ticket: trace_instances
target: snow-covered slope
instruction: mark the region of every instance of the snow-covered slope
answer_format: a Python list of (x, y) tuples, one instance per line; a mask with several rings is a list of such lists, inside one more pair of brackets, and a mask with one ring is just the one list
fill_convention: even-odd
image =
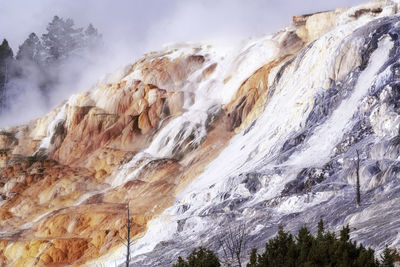
[[(293, 25), (275, 34), (228, 46), (199, 43), (173, 44), (161, 52), (147, 54), (140, 60), (98, 83), (89, 92), (75, 95), (47, 115), (27, 125), (5, 129), (1, 133), (1, 179), (0, 246), (1, 260), (7, 265), (20, 264), (106, 264), (112, 266), (123, 262), (124, 247), (118, 240), (124, 233), (125, 203), (129, 201), (135, 225), (133, 232), (135, 242), (131, 249), (133, 266), (169, 266), (178, 256), (188, 254), (195, 246), (206, 245), (219, 252), (218, 237), (230, 228), (245, 224), (249, 247), (262, 247), (281, 225), (289, 230), (295, 230), (305, 224), (312, 228), (321, 217), (332, 230), (347, 223), (354, 229), (351, 237), (379, 250), (386, 245), (399, 246), (400, 184), (399, 140), (400, 58), (399, 52), (400, 19), (397, 13), (398, 3), (390, 1), (378, 1), (351, 8), (294, 17)], [(355, 165), (357, 150), (361, 160), (361, 207), (355, 205)]]

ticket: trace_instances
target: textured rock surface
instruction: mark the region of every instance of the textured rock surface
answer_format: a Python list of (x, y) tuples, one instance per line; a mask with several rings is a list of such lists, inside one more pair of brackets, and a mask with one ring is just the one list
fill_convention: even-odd
[[(348, 222), (354, 229), (353, 238), (380, 249), (386, 244), (398, 247), (399, 183), (399, 98), (398, 29), (397, 4), (390, 1), (378, 1), (355, 7), (294, 17), (292, 26), (273, 35), (250, 40), (239, 49), (221, 48), (203, 44), (178, 44), (159, 52), (149, 53), (137, 62), (124, 68), (95, 85), (90, 91), (74, 95), (45, 116), (22, 126), (5, 128), (0, 131), (0, 266), (54, 266), (107, 264), (113, 266), (123, 261), (124, 248), (119, 240), (125, 236), (126, 202), (130, 202), (133, 225), (132, 236), (135, 241), (132, 251), (134, 266), (168, 266), (180, 255), (184, 255), (198, 245), (207, 245), (218, 251), (216, 237), (226, 231), (226, 225), (234, 226), (245, 222), (250, 246), (259, 248), (275, 232), (280, 223), (288, 229), (296, 229), (305, 223), (312, 227), (322, 216), (331, 229)], [(356, 150), (361, 151), (362, 205), (357, 209), (354, 204), (354, 161)]]
[[(151, 137), (162, 125), (183, 112), (183, 95), (176, 82), (184, 83), (187, 76), (201, 67), (204, 61), (203, 56), (184, 55), (172, 60), (161, 54), (148, 58), (143, 58), (137, 65), (143, 73), (143, 79), (133, 79), (128, 76), (134, 71), (129, 69), (117, 82), (99, 84), (93, 91), (76, 95), (44, 117), (24, 126), (5, 129), (0, 133), (1, 159), (1, 193), (0, 227), (3, 238), (1, 250), (3, 264), (23, 266), (37, 265), (56, 266), (82, 263), (106, 253), (115, 246), (120, 246), (120, 236), (124, 236), (124, 230), (126, 212), (125, 203), (129, 200), (136, 203), (133, 213), (134, 225), (132, 235), (135, 236), (145, 230), (147, 221), (172, 203), (180, 164), (173, 160), (155, 160), (145, 168), (137, 179), (112, 186), (108, 183), (121, 165), (131, 159), (133, 155), (147, 146)], [(166, 90), (144, 81), (153, 82), (170, 88)]]

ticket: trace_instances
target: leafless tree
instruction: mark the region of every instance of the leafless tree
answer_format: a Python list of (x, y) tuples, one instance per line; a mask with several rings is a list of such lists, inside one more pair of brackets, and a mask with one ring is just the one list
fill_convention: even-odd
[(359, 175), (360, 161), (359, 152), (360, 151), (356, 150), (357, 155), (356, 166), (356, 201), (357, 209), (360, 205), (361, 200), (360, 197), (360, 179)]
[(127, 215), (127, 222), (125, 228), (126, 226), (127, 231), (126, 235), (124, 238), (120, 237), (120, 240), (126, 248), (126, 267), (129, 267), (130, 257), (130, 248), (132, 243), (131, 238), (131, 231), (132, 223), (130, 219), (130, 215), (129, 200), (127, 204), (126, 203)]
[(246, 228), (244, 224), (240, 224), (235, 230), (229, 227), (228, 231), (224, 236), (220, 236), (219, 241), (223, 251), (225, 263), (229, 266), (237, 266), (242, 267), (241, 259), (245, 257), (246, 243), (246, 235), (245, 230)]

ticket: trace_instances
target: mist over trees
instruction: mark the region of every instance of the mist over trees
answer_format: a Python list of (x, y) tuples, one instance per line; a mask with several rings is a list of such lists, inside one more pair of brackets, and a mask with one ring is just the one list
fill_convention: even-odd
[(6, 94), (5, 87), (10, 77), (14, 59), (13, 56), (13, 52), (8, 43), (6, 39), (5, 38), (0, 46), (0, 110), (4, 107), (6, 98)]
[(79, 69), (89, 62), (91, 57), (95, 55), (94, 51), (98, 51), (102, 46), (102, 36), (94, 26), (90, 24), (85, 28), (76, 27), (72, 19), (66, 19), (56, 16), (54, 16), (51, 22), (47, 25), (46, 30), (40, 37), (34, 32), (30, 33), (26, 40), (20, 45), (15, 57), (13, 52), (5, 38), (0, 47), (0, 114), (13, 105), (12, 100), (30, 90), (37, 90), (44, 103), (49, 105), (49, 98), (65, 80), (74, 77), (75, 80), (79, 79), (80, 72)]

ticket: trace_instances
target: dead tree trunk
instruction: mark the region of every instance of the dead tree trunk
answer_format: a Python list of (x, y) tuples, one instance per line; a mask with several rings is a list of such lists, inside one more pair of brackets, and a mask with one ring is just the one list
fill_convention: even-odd
[(357, 155), (356, 168), (356, 201), (357, 209), (360, 205), (361, 200), (360, 197), (360, 182), (359, 171), (360, 163), (359, 152), (360, 151), (356, 150)]
[[(129, 267), (130, 257), (130, 248), (132, 244), (131, 237), (131, 233), (132, 223), (130, 219), (130, 215), (129, 200), (127, 204), (126, 203), (127, 217), (127, 221), (126, 226), (123, 227), (127, 229), (126, 235), (121, 236), (120, 234), (119, 236), (119, 240), (126, 248), (126, 267)], [(122, 234), (123, 230), (119, 233)]]
[(126, 263), (126, 267), (129, 267), (130, 255), (130, 244), (131, 246), (130, 234), (131, 226), (130, 219), (129, 202), (127, 204), (127, 238), (126, 236), (127, 242), (126, 246), (127, 248)]

